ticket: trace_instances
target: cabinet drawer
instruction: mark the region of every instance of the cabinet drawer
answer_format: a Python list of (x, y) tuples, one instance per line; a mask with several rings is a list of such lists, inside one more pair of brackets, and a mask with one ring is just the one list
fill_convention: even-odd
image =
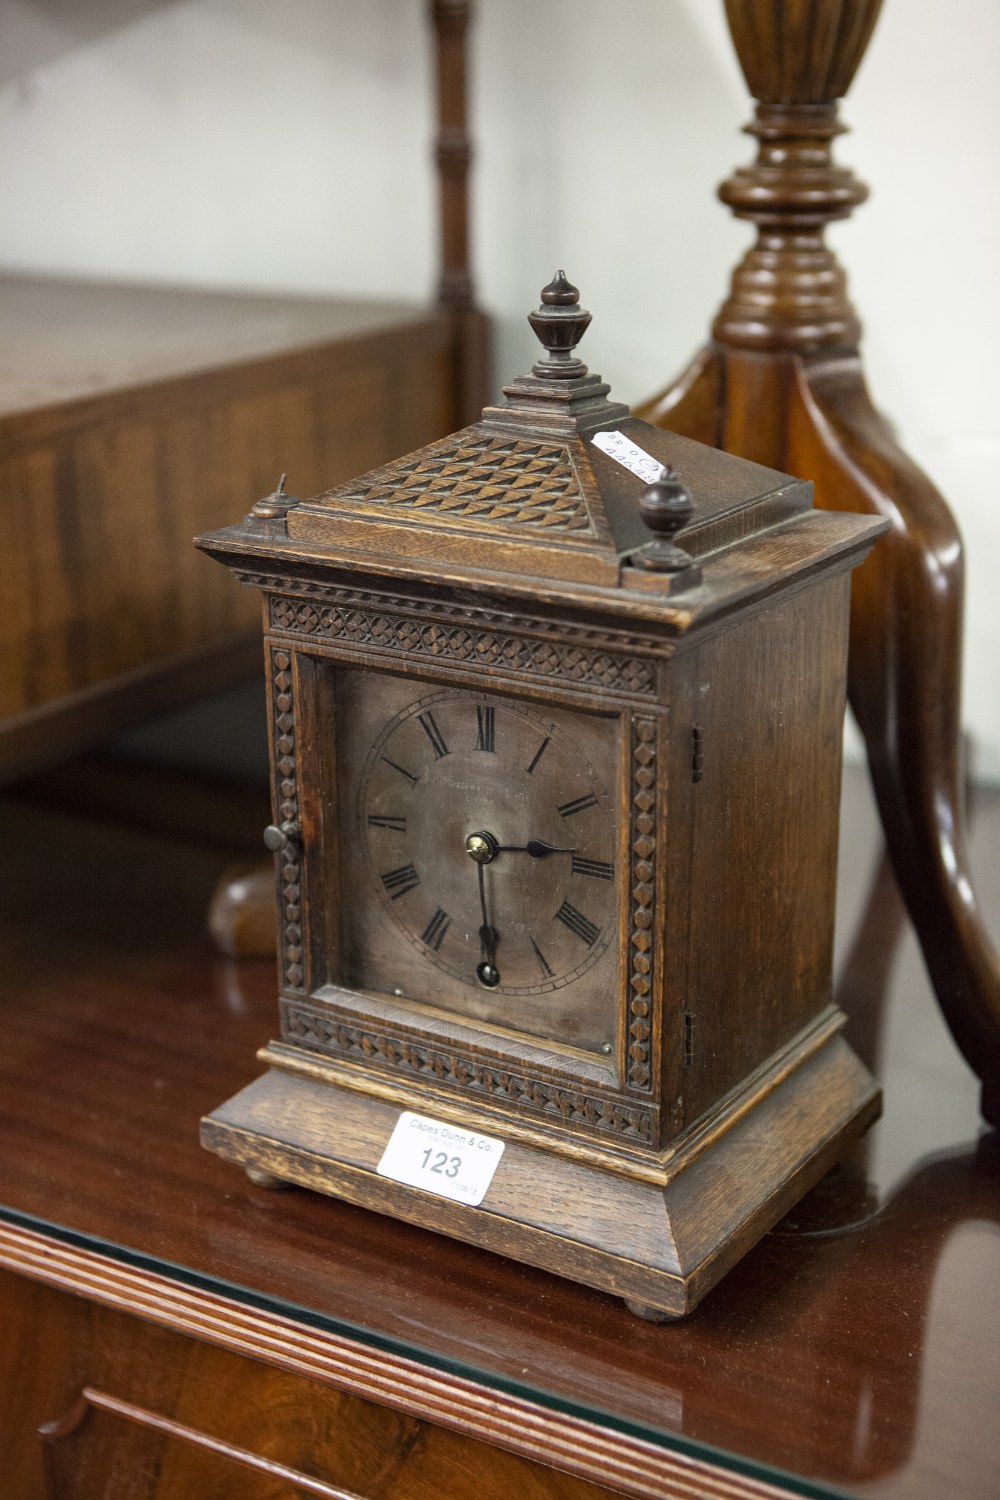
[(277, 1500), (306, 1495), (338, 1500), (593, 1500), (618, 1493), (386, 1405), (75, 1297), (0, 1274), (0, 1431), (4, 1433), (5, 1500)]

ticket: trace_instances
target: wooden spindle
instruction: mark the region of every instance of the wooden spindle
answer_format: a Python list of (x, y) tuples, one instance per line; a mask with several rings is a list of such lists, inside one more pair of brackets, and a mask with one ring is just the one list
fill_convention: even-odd
[(758, 141), (757, 158), (728, 177), (719, 194), (737, 216), (756, 225), (757, 238), (733, 273), (731, 289), (712, 326), (712, 339), (683, 374), (636, 413), (650, 421), (814, 482), (817, 503), (827, 508), (871, 511), (893, 524), (853, 580), (849, 687), (851, 703), (863, 733), (890, 854), (941, 1008), (958, 1045), (983, 1084), (984, 1118), (1000, 1126), (1000, 960), (981, 918), (968, 861), (961, 770), (960, 704), (963, 568), (960, 532), (944, 499), (898, 444), (868, 395), (859, 353), (861, 326), (848, 295), (846, 275), (824, 240), (826, 224), (845, 217), (868, 195), (865, 187), (833, 158), (833, 141), (842, 131), (837, 102), (847, 91), (871, 37), (883, 0), (726, 0), (727, 17), (744, 75), (758, 102), (749, 131)]

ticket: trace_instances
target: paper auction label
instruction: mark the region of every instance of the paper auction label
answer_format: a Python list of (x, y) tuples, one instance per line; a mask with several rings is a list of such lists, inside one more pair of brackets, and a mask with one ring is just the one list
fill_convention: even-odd
[(592, 442), (607, 455), (649, 484), (653, 483), (661, 477), (665, 466), (618, 431), (603, 431), (594, 435)]
[(398, 1119), (377, 1168), (378, 1174), (403, 1184), (472, 1206), (482, 1204), (505, 1148), (502, 1141), (466, 1129), (404, 1111)]

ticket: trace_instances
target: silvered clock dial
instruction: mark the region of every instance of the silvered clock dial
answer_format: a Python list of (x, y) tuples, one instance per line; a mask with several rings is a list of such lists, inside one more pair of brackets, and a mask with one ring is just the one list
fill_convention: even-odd
[(613, 1049), (620, 926), (621, 857), (613, 796), (619, 761), (618, 718), (532, 706), (511, 696), (424, 686), (409, 679), (346, 671), (339, 676), (337, 708), (345, 901), (343, 983), (607, 1055)]

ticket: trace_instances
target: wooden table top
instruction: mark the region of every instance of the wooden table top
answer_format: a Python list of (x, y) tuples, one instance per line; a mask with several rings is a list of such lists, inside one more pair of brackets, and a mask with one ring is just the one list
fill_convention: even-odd
[(165, 380), (332, 343), (373, 336), (384, 330), (442, 316), (439, 310), (417, 304), (108, 281), (35, 276), (4, 272), (0, 277), (0, 417), (140, 387)]
[[(233, 851), (200, 843), (196, 819), (187, 838), (10, 799), (0, 805), (0, 848), (4, 850), (0, 1087), (0, 1228), (44, 1234), (282, 1314), (503, 1392), (695, 1455), (720, 1450), (751, 1476), (785, 1475), (800, 1493), (987, 1500), (1000, 1490), (1000, 1139), (978, 1124), (976, 1086), (941, 1024), (881, 852), (864, 776), (846, 778), (838, 997), (885, 1087), (885, 1114), (850, 1162), (825, 1181), (721, 1283), (689, 1320), (667, 1325), (643, 1324), (612, 1298), (301, 1189), (269, 1194), (198, 1145), (198, 1118), (259, 1072), (253, 1053), (275, 1031), (275, 980), (269, 961), (231, 962), (212, 954), (202, 932), (208, 894)], [(974, 821), (974, 861), (995, 922), (1000, 914), (1000, 794), (983, 794)]]

